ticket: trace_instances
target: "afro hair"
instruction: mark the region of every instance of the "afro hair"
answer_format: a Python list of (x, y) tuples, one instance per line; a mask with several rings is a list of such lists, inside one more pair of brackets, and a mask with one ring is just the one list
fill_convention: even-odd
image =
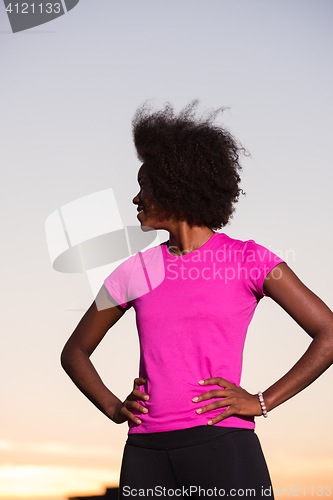
[(168, 102), (161, 111), (153, 111), (146, 103), (137, 110), (133, 120), (133, 139), (139, 158), (148, 167), (150, 196), (153, 202), (154, 214), (160, 220), (171, 218), (178, 221), (185, 221), (191, 226), (204, 226), (214, 229), (220, 229), (228, 223), (234, 211), (234, 206), (242, 192), (239, 186), (241, 166), (239, 162), (240, 154), (247, 154), (244, 149), (229, 131), (214, 123), (217, 116), (224, 109), (221, 108), (203, 116), (197, 116), (198, 101), (194, 100), (177, 115)]

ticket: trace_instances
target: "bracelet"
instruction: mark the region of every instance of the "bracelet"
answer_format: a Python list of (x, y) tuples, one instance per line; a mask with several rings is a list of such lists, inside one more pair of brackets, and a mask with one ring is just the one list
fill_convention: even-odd
[(267, 410), (265, 404), (263, 395), (261, 391), (258, 391), (258, 396), (261, 407), (263, 417), (266, 418), (267, 418), (268, 415)]

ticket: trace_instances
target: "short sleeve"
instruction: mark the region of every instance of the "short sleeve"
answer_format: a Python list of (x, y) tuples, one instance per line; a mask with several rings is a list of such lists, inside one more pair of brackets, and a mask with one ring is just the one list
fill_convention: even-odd
[(107, 290), (111, 296), (121, 307), (126, 308), (128, 303), (128, 285), (131, 273), (131, 269), (133, 264), (133, 257), (131, 257), (123, 262), (104, 280), (104, 284)]
[(249, 286), (254, 293), (261, 298), (265, 295), (263, 288), (265, 277), (279, 264), (285, 262), (284, 260), (263, 246), (259, 245), (254, 240), (249, 240), (244, 243), (243, 251), (246, 276), (246, 280)]
[(160, 246), (150, 248), (144, 252), (140, 252), (130, 257), (119, 265), (104, 281), (105, 286), (111, 296), (121, 307), (126, 308), (129, 302), (133, 302), (137, 299), (147, 294), (161, 284), (165, 278), (165, 273), (162, 250)]

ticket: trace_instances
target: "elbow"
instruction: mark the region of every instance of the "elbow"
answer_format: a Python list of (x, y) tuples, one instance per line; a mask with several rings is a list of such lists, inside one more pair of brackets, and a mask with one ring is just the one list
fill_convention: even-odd
[(62, 367), (65, 371), (67, 373), (70, 362), (69, 363), (70, 357), (68, 353), (68, 349), (66, 349), (66, 346), (65, 346), (62, 351), (60, 357), (60, 363)]
[(76, 355), (76, 351), (74, 347), (72, 346), (70, 342), (67, 342), (62, 351), (60, 357), (60, 361), (62, 368), (66, 371), (64, 372), (69, 373), (71, 367), (75, 361)]
[(324, 331), (319, 333), (313, 338), (312, 342), (313, 346), (317, 347), (318, 356), (322, 359), (325, 364), (325, 370), (333, 364), (333, 334), (332, 330), (330, 331)]
[(69, 376), (75, 368), (79, 365), (86, 359), (90, 357), (76, 345), (71, 342), (67, 342), (62, 351), (60, 357), (60, 362), (62, 367)]

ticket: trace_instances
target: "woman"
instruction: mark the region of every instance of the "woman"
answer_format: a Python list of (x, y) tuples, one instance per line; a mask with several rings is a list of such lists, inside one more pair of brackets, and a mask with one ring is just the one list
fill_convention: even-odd
[[(333, 315), (326, 305), (303, 284), (280, 258), (253, 241), (235, 240), (215, 231), (228, 223), (240, 194), (239, 154), (244, 151), (227, 131), (213, 124), (218, 111), (205, 118), (197, 118), (195, 101), (177, 116), (170, 105), (160, 112), (151, 112), (144, 106), (136, 113), (133, 123), (134, 139), (139, 158), (144, 162), (138, 173), (139, 193), (133, 200), (143, 230), (164, 229), (171, 234), (167, 242), (129, 258), (107, 278), (96, 299), (82, 319), (63, 350), (61, 363), (76, 385), (107, 417), (117, 423), (129, 422), (129, 436), (124, 453), (120, 485), (120, 497), (149, 496), (194, 496), (273, 497), (268, 470), (254, 428), (254, 416), (263, 416), (310, 384), (333, 362)], [(240, 386), (243, 347), (247, 330), (257, 304), (264, 295), (271, 297), (313, 338), (309, 348), (289, 372), (262, 393), (250, 394)], [(141, 353), (139, 378), (135, 380), (133, 390), (123, 403), (101, 381), (89, 358), (105, 334), (131, 306), (136, 310)]]

